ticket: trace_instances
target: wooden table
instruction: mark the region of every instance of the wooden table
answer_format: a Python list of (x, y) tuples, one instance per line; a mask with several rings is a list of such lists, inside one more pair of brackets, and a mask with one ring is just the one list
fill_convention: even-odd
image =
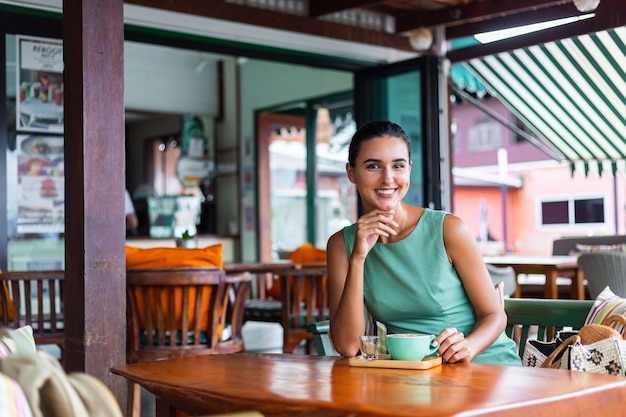
[(256, 275), (256, 283), (254, 291), (257, 294), (255, 298), (266, 299), (266, 289), (272, 286), (273, 280), (273, 275), (278, 274), (282, 271), (292, 268), (313, 268), (317, 269), (322, 268), (326, 268), (326, 262), (318, 262), (303, 264), (294, 264), (289, 260), (278, 260), (266, 262), (251, 262), (229, 263), (224, 263), (223, 268), (227, 275), (245, 274)]
[(288, 260), (277, 260), (279, 261), (263, 262), (250, 262), (228, 263), (223, 264), (224, 271), (228, 274), (246, 273), (262, 273), (271, 272), (285, 268), (289, 268), (293, 266), (292, 262)]
[[(577, 258), (574, 256), (551, 256), (543, 257), (512, 255), (504, 255), (506, 256), (484, 257), (484, 262), (498, 267), (511, 266), (515, 271), (516, 275), (523, 274), (542, 274), (546, 276), (544, 287), (544, 298), (557, 299), (558, 297), (557, 277), (562, 276), (570, 277), (572, 281), (571, 286), (571, 298), (580, 300), (585, 299), (583, 276), (577, 265)], [(521, 290), (518, 282), (515, 297), (521, 296)]]
[(194, 415), (257, 410), (267, 417), (278, 416), (496, 416), (502, 417), (526, 415), (537, 417), (623, 415), (623, 399), (626, 395), (626, 378), (564, 370), (472, 364), (443, 365), (429, 370), (408, 370), (350, 367), (346, 358), (306, 355), (258, 354), (237, 353), (225, 355), (212, 355), (116, 366), (111, 371), (141, 385), (156, 396), (156, 417), (175, 416), (177, 410)]
[(278, 260), (280, 261), (262, 262), (250, 262), (226, 263), (222, 266), (227, 275), (248, 274), (256, 276), (253, 292), (254, 298), (258, 298), (265, 299), (267, 295), (266, 293), (268, 288), (272, 285), (273, 275), (275, 272), (293, 267), (293, 264), (288, 260)]

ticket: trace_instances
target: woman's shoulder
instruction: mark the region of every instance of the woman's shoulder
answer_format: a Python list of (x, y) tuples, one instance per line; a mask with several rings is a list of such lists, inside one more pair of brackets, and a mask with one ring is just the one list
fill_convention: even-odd
[(443, 220), (443, 227), (444, 239), (447, 241), (460, 238), (465, 239), (473, 239), (473, 236), (468, 226), (461, 217), (458, 216), (451, 213), (448, 213)]
[(334, 233), (330, 236), (327, 242), (327, 250), (329, 251), (335, 248), (339, 245), (344, 245), (344, 233), (343, 229), (341, 229)]

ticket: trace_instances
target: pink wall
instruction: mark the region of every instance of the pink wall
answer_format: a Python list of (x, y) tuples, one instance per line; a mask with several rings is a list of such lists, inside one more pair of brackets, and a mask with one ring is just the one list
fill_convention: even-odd
[[(525, 171), (522, 176), (524, 185), (518, 195), (516, 242), (516, 248), (520, 253), (541, 255), (546, 254), (551, 254), (552, 246), (552, 240), (562, 236), (615, 234), (615, 213), (614, 206), (615, 198), (613, 188), (613, 177), (605, 174), (600, 178), (594, 176), (584, 177), (577, 173), (573, 178), (570, 174), (569, 166), (554, 168), (545, 168)], [(575, 196), (575, 197), (600, 196), (604, 198), (605, 204), (605, 226), (585, 225), (557, 226), (551, 228), (539, 227), (538, 210), (539, 198), (549, 196), (557, 198)], [(617, 175), (618, 205), (617, 234), (626, 234), (626, 207), (624, 199), (626, 192), (626, 183), (623, 176)]]
[[(480, 202), (481, 198), (485, 198), (487, 204), (488, 212), (487, 217), (489, 234), (493, 239), (501, 241), (503, 238), (503, 209), (502, 194), (500, 188), (492, 187), (455, 187), (453, 193), (453, 213), (464, 220), (477, 239), (480, 234)], [(507, 194), (507, 217), (508, 249), (513, 248), (514, 238), (514, 231), (512, 227), (515, 223), (515, 190), (509, 190)]]
[[(615, 234), (615, 222), (613, 178), (605, 175), (601, 178), (592, 177), (570, 176), (569, 165), (552, 168), (537, 168), (516, 172), (522, 177), (523, 186), (519, 189), (509, 189), (507, 201), (507, 216), (508, 248), (511, 252), (528, 255), (545, 256), (552, 254), (552, 240), (563, 236)], [(546, 196), (555, 198), (601, 196), (605, 201), (605, 226), (586, 225), (542, 227), (538, 218), (540, 212), (539, 203), (541, 198)], [(455, 187), (453, 191), (453, 212), (466, 222), (476, 237), (478, 237), (480, 220), (479, 211), (481, 197), (487, 198), (489, 233), (497, 240), (502, 240), (502, 205), (500, 188)], [(626, 234), (626, 180), (619, 173), (617, 179), (618, 201), (618, 234)]]
[[(529, 142), (515, 142), (515, 134), (505, 126), (500, 125), (501, 143), (508, 151), (509, 175), (522, 179), (522, 188), (509, 190), (507, 200), (507, 216), (508, 250), (515, 253), (540, 256), (552, 254), (552, 240), (564, 236), (620, 234), (626, 234), (626, 180), (623, 173), (618, 173), (616, 181), (617, 189), (617, 226), (616, 230), (614, 180), (607, 172), (600, 178), (592, 174), (585, 178), (583, 174), (577, 173), (572, 178), (568, 164), (559, 165)], [(588, 225), (541, 226), (539, 218), (541, 197), (559, 198), (572, 197), (603, 197), (605, 204), (605, 226)], [(453, 212), (464, 219), (476, 237), (479, 237), (480, 209), (480, 200), (483, 196), (487, 200), (489, 233), (498, 240), (503, 238), (501, 192), (498, 185), (491, 187), (476, 187), (458, 186), (453, 188)], [(452, 166), (466, 168), (478, 167), (492, 174), (497, 174), (497, 149), (472, 153), (467, 146), (469, 129), (475, 124), (489, 117), (479, 109), (468, 103), (451, 105), (451, 120), (456, 121), (457, 131), (452, 148)], [(514, 117), (506, 107), (496, 99), (482, 101), (507, 120), (513, 121)]]

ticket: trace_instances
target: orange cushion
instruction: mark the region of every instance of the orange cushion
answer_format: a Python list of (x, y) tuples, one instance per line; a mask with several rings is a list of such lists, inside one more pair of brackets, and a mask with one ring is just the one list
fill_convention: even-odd
[(126, 269), (151, 268), (185, 267), (216, 266), (223, 270), (223, 261), (222, 254), (223, 246), (221, 242), (204, 248), (169, 248), (161, 247), (144, 249), (127, 245), (126, 248)]
[[(319, 262), (326, 262), (326, 250), (320, 249), (315, 247), (310, 243), (306, 243), (290, 253), (288, 259), (295, 265), (301, 265)], [(269, 295), (276, 299), (281, 299), (281, 290), (279, 282), (275, 282), (269, 290)]]
[[(219, 243), (202, 248), (168, 248), (162, 247), (142, 249), (128, 245), (126, 247), (126, 269), (155, 268), (196, 267), (218, 267), (223, 270), (223, 260), (222, 255), (223, 245)], [(140, 290), (136, 289), (135, 295), (138, 305), (140, 326), (145, 326), (145, 322), (143, 301)], [(204, 293), (202, 301), (203, 309), (201, 326), (205, 329), (209, 316), (208, 311), (209, 293)], [(182, 306), (176, 305), (176, 318), (179, 326), (182, 322)], [(195, 313), (194, 306), (190, 305), (188, 311), (189, 324), (193, 325), (192, 319)], [(164, 309), (168, 307), (167, 294), (163, 293), (161, 296)], [(178, 288), (175, 292), (176, 300), (180, 297), (183, 289)], [(190, 289), (190, 296), (194, 297), (195, 289)], [(156, 312), (153, 312), (153, 319), (156, 319)], [(153, 297), (152, 292), (149, 297)]]
[[(4, 281), (2, 282), (3, 288), (3, 290), (7, 297), (8, 320), (11, 321), (14, 319), (14, 315), (13, 311), (14, 307), (12, 298), (10, 297), (10, 293), (8, 281)], [(3, 317), (3, 312), (1, 307), (0, 309), (0, 319), (4, 318)], [(0, 271), (0, 275), (2, 273), (1, 269)]]
[(295, 250), (291, 252), (288, 258), (294, 264), (303, 264), (319, 262), (326, 262), (326, 250), (317, 248), (310, 243), (306, 243)]

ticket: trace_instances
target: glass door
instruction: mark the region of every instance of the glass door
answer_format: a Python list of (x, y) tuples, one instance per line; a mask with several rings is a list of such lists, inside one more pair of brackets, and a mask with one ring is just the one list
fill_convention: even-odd
[(441, 208), (441, 184), (439, 134), (438, 85), (437, 78), (439, 61), (436, 57), (426, 56), (415, 59), (360, 71), (355, 74), (355, 90), (354, 94), (355, 114), (358, 125), (373, 120), (389, 120), (402, 126), (412, 140), (412, 162), (411, 185), (405, 201), (411, 204), (433, 208)]
[(342, 227), (355, 221), (357, 213), (356, 194), (354, 187), (348, 180), (345, 169), (349, 142), (357, 126), (353, 117), (353, 105), (352, 92), (348, 91), (327, 96), (287, 104), (270, 110), (257, 112), (259, 178), (259, 218), (264, 220), (259, 222), (260, 260), (286, 258), (290, 252), (309, 242), (318, 248), (325, 249), (328, 237)]
[(349, 181), (346, 172), (346, 166), (350, 141), (356, 129), (356, 122), (353, 116), (354, 112), (352, 93), (336, 95), (314, 102), (315, 132), (314, 133), (315, 176), (313, 197), (314, 217), (312, 234), (314, 245), (319, 248), (325, 248), (328, 238), (334, 233), (344, 227), (356, 221), (357, 215), (357, 195), (355, 186)]

